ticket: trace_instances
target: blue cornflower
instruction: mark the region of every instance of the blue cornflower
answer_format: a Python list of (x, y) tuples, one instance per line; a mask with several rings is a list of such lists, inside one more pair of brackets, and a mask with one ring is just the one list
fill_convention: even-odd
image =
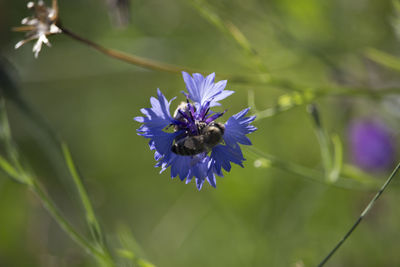
[(170, 112), (170, 106), (173, 99), (168, 101), (158, 88), (157, 93), (157, 98), (151, 97), (150, 102), (153, 107), (140, 109), (145, 116), (137, 117), (133, 119), (143, 124), (138, 130), (138, 134), (150, 139), (149, 143), (150, 149), (155, 151), (156, 167), (161, 167), (161, 173), (169, 167), (172, 179), (178, 176), (182, 181), (186, 179), (187, 184), (195, 177), (196, 187), (200, 190), (205, 180), (209, 182), (211, 186), (216, 187), (216, 175), (223, 177), (222, 169), (229, 172), (231, 168), (231, 162), (242, 166), (244, 159), (239, 144), (252, 145), (246, 135), (255, 131), (256, 127), (250, 125), (256, 116), (245, 117), (249, 110), (249, 107), (230, 117), (224, 125), (215, 121), (225, 113), (211, 112), (210, 107), (221, 105), (219, 102), (235, 92), (225, 90), (227, 81), (220, 81), (214, 84), (215, 72), (205, 77), (195, 72), (192, 77), (188, 73), (182, 72), (188, 93), (183, 92), (187, 101), (180, 104), (172, 116)]

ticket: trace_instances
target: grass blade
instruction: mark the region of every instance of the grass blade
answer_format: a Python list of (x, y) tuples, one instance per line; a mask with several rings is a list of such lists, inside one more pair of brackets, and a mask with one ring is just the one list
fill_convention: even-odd
[(244, 52), (256, 65), (259, 70), (264, 73), (267, 73), (268, 71), (265, 65), (262, 60), (258, 55), (257, 51), (253, 48), (248, 40), (242, 32), (232, 22), (223, 20), (209, 5), (206, 0), (189, 0), (190, 4), (208, 21), (213, 25), (220, 31), (229, 37), (233, 39), (236, 43)]
[(328, 254), (318, 265), (318, 267), (320, 267), (324, 266), (335, 253), (342, 245), (357, 227), (363, 219), (368, 213), (372, 208), (375, 203), (379, 198), (398, 172), (400, 168), (400, 163), (399, 163), (385, 182), (380, 189), (368, 204), (359, 217), (356, 221), (348, 231), (336, 245)]
[(100, 226), (96, 217), (91, 203), (86, 190), (82, 182), (82, 180), (79, 174), (76, 166), (73, 161), (70, 151), (66, 143), (62, 142), (61, 144), (62, 150), (66, 163), (74, 182), (76, 186), (86, 214), (86, 218), (89, 228), (94, 239), (99, 245), (103, 246), (103, 237)]

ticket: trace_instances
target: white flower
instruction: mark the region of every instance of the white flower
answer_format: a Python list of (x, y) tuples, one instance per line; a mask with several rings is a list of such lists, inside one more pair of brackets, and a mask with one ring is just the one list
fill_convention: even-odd
[(26, 38), (20, 41), (15, 45), (15, 49), (17, 49), (26, 43), (32, 40), (37, 39), (37, 40), (33, 47), (33, 52), (35, 57), (37, 58), (40, 51), (43, 43), (48, 46), (52, 46), (46, 36), (63, 32), (56, 24), (58, 17), (58, 9), (57, 0), (52, 0), (52, 7), (47, 7), (43, 1), (44, 0), (40, 0), (36, 3), (30, 1), (26, 6), (34, 12), (33, 16), (25, 18), (20, 23), (24, 25), (13, 29), (16, 31), (26, 32)]

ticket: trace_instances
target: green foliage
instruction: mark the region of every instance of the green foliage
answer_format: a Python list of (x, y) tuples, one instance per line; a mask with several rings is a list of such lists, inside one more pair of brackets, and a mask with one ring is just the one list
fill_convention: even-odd
[(366, 51), (366, 55), (372, 60), (388, 68), (398, 71), (400, 71), (400, 58), (376, 49), (369, 49)]
[[(21, 233), (11, 229), (6, 238), (0, 238), (0, 248), (7, 246), (7, 254), (0, 252), (0, 265), (23, 265), (28, 260), (32, 266), (63, 265), (76, 266), (233, 266), (315, 266), (343, 235), (367, 202), (366, 196), (379, 188), (388, 172), (367, 173), (352, 163), (347, 131), (349, 121), (362, 116), (379, 115), (396, 126), (399, 119), (386, 114), (384, 96), (396, 97), (400, 92), (396, 85), (397, 79), (386, 68), (399, 71), (398, 42), (392, 31), (399, 32), (399, 1), (351, 1), (212, 1), (200, 0), (163, 2), (153, 1), (131, 1), (132, 21), (128, 28), (117, 31), (107, 24), (107, 9), (97, 1), (60, 1), (63, 26), (72, 31), (59, 36), (50, 36), (53, 48), (44, 47), (38, 60), (33, 60), (29, 43), (15, 53), (12, 48), (18, 35), (1, 39), (1, 51), (18, 69), (22, 77), (15, 83), (1, 71), (1, 94), (7, 98), (8, 116), (4, 101), (0, 103), (0, 170), (0, 197), (4, 203), (14, 202), (19, 189), (5, 178), (10, 177), (36, 197), (26, 197), (27, 219), (23, 221), (17, 216), (6, 217), (7, 225), (19, 224), (28, 231)], [(186, 65), (205, 73), (216, 72), (219, 77), (228, 79), (228, 88), (236, 92), (226, 104), (229, 113), (249, 103), (259, 129), (251, 138), (253, 146), (247, 148), (244, 155), (248, 160), (243, 169), (236, 166), (220, 180), (216, 190), (206, 187), (200, 193), (176, 179), (171, 181), (166, 173), (159, 175), (148, 147), (135, 133), (137, 126), (131, 122), (159, 86), (170, 97), (184, 88), (181, 78), (172, 74), (193, 70)], [(400, 215), (395, 211), (399, 196), (388, 192), (382, 202), (352, 237), (352, 241), (331, 260), (339, 266), (397, 266)], [(5, 21), (0, 28), (2, 36), (9, 35), (9, 29), (27, 15), (23, 4), (10, 1), (1, 5), (0, 16)], [(54, 220), (49, 223), (35, 202), (40, 202)], [(46, 236), (47, 242), (40, 242), (32, 232)], [(64, 181), (72, 181), (75, 189), (69, 192)], [(371, 67), (365, 57), (380, 65)], [(319, 106), (307, 113), (306, 106)], [(20, 84), (21, 95), (16, 93), (16, 84)], [(399, 183), (393, 183), (393, 189), (397, 192)], [(25, 257), (14, 257), (23, 250)], [(61, 236), (59, 227), (67, 234)], [(120, 48), (123, 52), (107, 48)]]

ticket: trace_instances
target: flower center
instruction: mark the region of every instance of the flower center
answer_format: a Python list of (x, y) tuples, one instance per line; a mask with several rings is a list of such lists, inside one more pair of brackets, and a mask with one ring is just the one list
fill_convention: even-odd
[(171, 148), (171, 151), (176, 154), (183, 156), (193, 156), (203, 154), (202, 158), (217, 145), (222, 142), (225, 130), (225, 126), (221, 123), (214, 122), (216, 119), (225, 113), (216, 113), (210, 112), (210, 102), (205, 103), (205, 105), (197, 108), (188, 101), (186, 103), (182, 102), (175, 111), (172, 125), (174, 125), (174, 131), (177, 135)]
[(215, 113), (210, 110), (210, 100), (198, 109), (192, 104), (191, 104), (187, 98), (187, 102), (181, 102), (174, 113), (174, 119), (173, 123), (175, 126), (175, 132), (180, 131), (184, 131), (184, 136), (196, 136), (201, 135), (204, 129), (218, 118), (222, 116), (226, 112), (220, 113)]

